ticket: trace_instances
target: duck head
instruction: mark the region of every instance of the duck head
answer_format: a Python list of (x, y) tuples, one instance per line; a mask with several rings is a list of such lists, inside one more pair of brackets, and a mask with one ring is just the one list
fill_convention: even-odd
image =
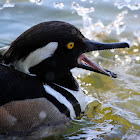
[(130, 46), (126, 43), (100, 43), (92, 41), (84, 37), (78, 29), (74, 26), (70, 24), (64, 22), (58, 21), (51, 21), (49, 22), (45, 22), (34, 26), (26, 31), (22, 34), (14, 41), (13, 41), (8, 49), (4, 51), (3, 55), (3, 59), (6, 64), (11, 64), (17, 69), (25, 73), (30, 74), (34, 74), (39, 77), (43, 80), (48, 81), (55, 81), (63, 79), (69, 73), (71, 69), (76, 67), (88, 70), (109, 76), (115, 78), (118, 76), (116, 74), (99, 66), (86, 57), (85, 53), (93, 51), (110, 49), (123, 48), (127, 48)]

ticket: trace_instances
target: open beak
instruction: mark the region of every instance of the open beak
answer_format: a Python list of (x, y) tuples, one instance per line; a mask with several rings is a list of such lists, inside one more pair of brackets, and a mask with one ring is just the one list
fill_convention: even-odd
[[(114, 73), (101, 67), (93, 62), (84, 54), (82, 54), (78, 59), (78, 63), (77, 67), (92, 71), (102, 74), (115, 78), (117, 78), (117, 75)], [(126, 43), (100, 43), (88, 40), (85, 40), (86, 50), (86, 52), (94, 51), (99, 50), (116, 49), (121, 48), (129, 48), (129, 45)]]

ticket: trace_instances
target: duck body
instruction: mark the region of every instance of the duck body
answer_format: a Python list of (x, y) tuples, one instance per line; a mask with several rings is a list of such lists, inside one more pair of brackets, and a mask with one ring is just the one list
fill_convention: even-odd
[(70, 120), (79, 116), (82, 111), (83, 113), (88, 102), (76, 80), (73, 76), (70, 70), (76, 67), (81, 68), (103, 74), (112, 77), (116, 78), (116, 74), (108, 70), (102, 68), (87, 58), (84, 53), (96, 50), (112, 49), (117, 48), (122, 48), (129, 47), (127, 43), (112, 43), (108, 44), (95, 42), (91, 41), (84, 37), (78, 29), (72, 25), (64, 22), (58, 21), (52, 21), (48, 22), (41, 23), (32, 27), (19, 36), (19, 37), (8, 46), (0, 48), (0, 58), (1, 62), (0, 67), (0, 133), (7, 135), (28, 135), (33, 134), (39, 127), (48, 136), (52, 134), (57, 131), (63, 131), (63, 129)]
[[(0, 65), (0, 86), (1, 84), (0, 93), (1, 93), (0, 98), (0, 131), (2, 134), (11, 135), (15, 134), (18, 135), (26, 135), (30, 134), (36, 130), (38, 131), (41, 126), (47, 127), (53, 126), (55, 131), (56, 127), (58, 127), (59, 131), (67, 124), (70, 122), (70, 118), (74, 118), (80, 115), (81, 112), (83, 112), (86, 106), (85, 97), (76, 81), (73, 77), (69, 81), (76, 83), (75, 90), (68, 88), (62, 86), (62, 83), (56, 83), (52, 82), (44, 83), (37, 79), (36, 76), (31, 76), (9, 67), (4, 65)], [(48, 128), (47, 131), (51, 131)], [(50, 134), (54, 132), (49, 132)], [(60, 128), (58, 126), (60, 125)]]

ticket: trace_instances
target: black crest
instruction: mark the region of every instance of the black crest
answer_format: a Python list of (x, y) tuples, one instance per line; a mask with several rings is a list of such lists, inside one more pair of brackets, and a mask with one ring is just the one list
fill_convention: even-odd
[(11, 63), (18, 60), (23, 59), (24, 59), (32, 52), (39, 48), (43, 47), (49, 43), (52, 42), (62, 42), (67, 40), (67, 41), (71, 39), (72, 40), (74, 40), (79, 37), (80, 38), (82, 39), (83, 37), (79, 30), (71, 24), (59, 21), (51, 21), (47, 22), (44, 22), (34, 26), (29, 29), (20, 35), (16, 40), (12, 42), (8, 51), (7, 51), (3, 57), (4, 60), (6, 64)]

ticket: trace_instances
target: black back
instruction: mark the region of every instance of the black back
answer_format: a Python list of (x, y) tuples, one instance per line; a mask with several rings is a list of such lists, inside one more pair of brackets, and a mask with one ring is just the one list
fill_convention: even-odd
[(42, 96), (46, 93), (41, 82), (37, 79), (35, 78), (37, 77), (30, 76), (14, 69), (8, 67), (0, 64), (0, 106), (11, 101), (15, 100), (19, 100), (30, 99), (44, 97)]

